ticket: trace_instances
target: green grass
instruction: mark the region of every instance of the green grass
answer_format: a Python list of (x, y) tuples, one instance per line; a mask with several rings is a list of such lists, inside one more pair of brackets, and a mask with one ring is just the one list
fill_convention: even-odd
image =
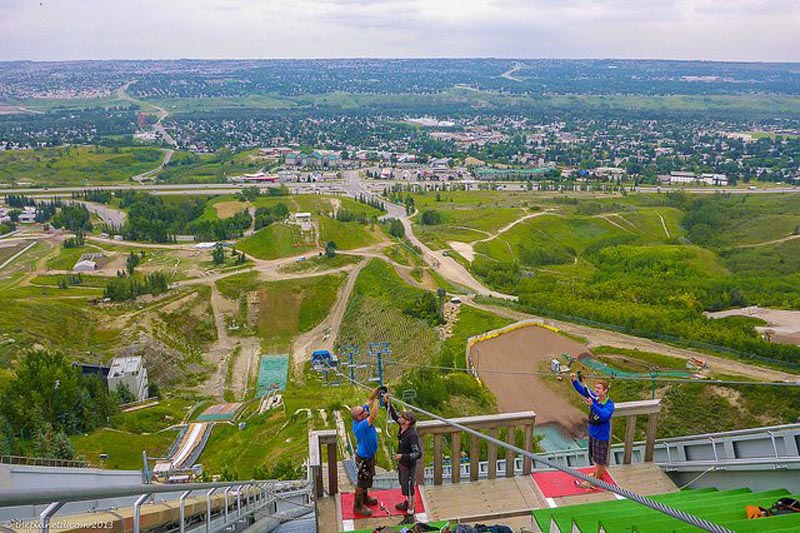
[[(242, 324), (249, 323), (249, 327), (262, 339), (262, 347), (266, 352), (285, 353), (289, 350), (293, 338), (300, 333), (307, 332), (317, 325), (329, 312), (334, 303), (338, 289), (345, 278), (345, 274), (334, 274), (272, 282), (260, 282), (255, 273), (247, 273), (224, 278), (216, 283), (222, 294), (239, 302), (240, 313), (237, 321)], [(247, 305), (248, 292), (257, 292), (258, 307), (254, 310), (248, 310)]]
[(355, 222), (343, 222), (323, 216), (318, 219), (320, 230), (320, 243), (326, 243), (332, 240), (336, 245), (337, 249), (345, 250), (349, 250), (366, 247), (381, 241), (382, 239), (382, 233), (378, 225), (368, 225)]
[(791, 275), (800, 271), (800, 239), (773, 245), (748, 248), (735, 248), (722, 250), (720, 254), (731, 271), (737, 274), (752, 276), (771, 274), (777, 276)]
[(304, 261), (291, 263), (281, 267), (281, 271), (289, 273), (313, 272), (330, 270), (357, 263), (362, 259), (359, 256), (338, 254), (331, 259), (323, 255), (311, 257)]
[[(74, 287), (78, 287), (105, 288), (109, 281), (107, 277), (87, 275), (85, 273), (81, 273), (81, 284), (71, 286)], [(58, 286), (59, 280), (66, 279), (66, 275), (39, 275), (32, 279), (31, 283), (35, 285), (44, 285), (50, 287), (54, 287)]]
[(137, 434), (154, 433), (180, 423), (195, 403), (188, 400), (177, 398), (163, 400), (156, 406), (126, 413), (120, 413), (113, 416), (111, 420), (112, 427), (118, 430)]
[[(396, 273), (393, 268), (384, 261), (372, 259), (359, 275), (354, 291), (349, 303), (337, 342), (337, 346), (352, 344), (361, 346), (362, 357), (366, 352), (370, 342), (390, 342), (393, 353), (392, 357), (404, 362), (423, 363), (435, 360), (439, 342), (433, 327), (424, 321), (404, 313), (404, 309), (424, 292), (405, 283)], [(405, 369), (397, 367), (391, 367), (386, 370), (387, 380), (399, 377)], [(367, 378), (365, 374), (357, 378)]]
[(99, 185), (126, 182), (133, 176), (156, 167), (164, 157), (160, 149), (148, 147), (135, 147), (114, 149), (101, 147), (71, 146), (54, 148), (0, 152), (0, 183), (9, 184), (27, 181), (39, 185), (52, 186), (63, 186), (93, 184)]
[[(308, 453), (308, 431), (312, 429), (334, 429), (333, 410), (341, 410), (349, 432), (348, 416), (343, 404), (350, 403), (364, 395), (363, 391), (348, 386), (334, 387), (324, 387), (318, 376), (309, 370), (303, 378), (301, 388), (293, 383), (283, 395), (285, 406), (281, 409), (255, 416), (247, 420), (244, 429), (240, 431), (235, 425), (217, 424), (199, 461), (207, 472), (220, 473), (224, 470), (235, 470), (238, 479), (254, 477), (254, 469), (258, 467), (269, 469), (279, 461), (288, 459), (296, 466), (301, 466)], [(319, 415), (316, 409), (326, 409), (328, 418), (327, 426)], [(380, 456), (383, 466), (390, 467), (391, 463), (386, 457)], [(304, 409), (312, 407), (312, 416), (308, 416)]]
[(174, 98), (149, 100), (147, 101), (164, 108), (173, 114), (178, 114), (203, 112), (238, 109), (281, 109), (290, 108), (297, 105), (290, 99), (276, 94), (253, 94), (243, 97), (221, 98)]
[(61, 249), (57, 256), (47, 261), (47, 268), (55, 270), (67, 270), (71, 271), (74, 265), (83, 254), (96, 253), (103, 253), (102, 249), (93, 245), (85, 245), (77, 248), (61, 248)]
[[(16, 342), (0, 345), (0, 366), (7, 366), (19, 352), (38, 344), (46, 348), (72, 354), (77, 358), (83, 358), (88, 351), (96, 352), (107, 349), (108, 345), (94, 315), (83, 299), (60, 299), (56, 297), (68, 292), (57, 289), (48, 289), (47, 295), (42, 295), (40, 289), (35, 288), (30, 291), (16, 294), (5, 291), (0, 292), (0, 331)], [(85, 296), (90, 297), (93, 295), (80, 292)]]
[(236, 248), (258, 259), (276, 259), (300, 254), (313, 249), (313, 243), (306, 243), (301, 237), (301, 233), (298, 227), (280, 223), (275, 223), (239, 241)]
[(272, 163), (257, 155), (258, 148), (232, 154), (223, 151), (211, 154), (201, 154), (179, 151), (172, 156), (170, 163), (166, 169), (159, 173), (157, 180), (170, 183), (211, 183), (224, 181), (226, 176), (233, 176), (256, 171)]
[(142, 451), (146, 451), (149, 457), (159, 457), (168, 449), (177, 435), (177, 431), (166, 431), (161, 433), (145, 435), (136, 433), (121, 432), (109, 429), (100, 429), (87, 436), (75, 436), (70, 439), (75, 447), (76, 455), (83, 456), (94, 466), (99, 466), (99, 454), (104, 453), (109, 456), (105, 463), (105, 469), (142, 470)]

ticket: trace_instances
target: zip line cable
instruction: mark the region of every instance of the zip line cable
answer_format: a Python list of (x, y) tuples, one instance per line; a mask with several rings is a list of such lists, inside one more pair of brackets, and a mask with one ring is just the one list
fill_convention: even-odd
[[(500, 447), (516, 453), (535, 462), (540, 462), (551, 468), (560, 471), (630, 500), (689, 524), (713, 533), (735, 533), (724, 527), (642, 496), (630, 491), (585, 474), (574, 469), (556, 464), (548, 459), (539, 457), (516, 446), (502, 441), (453, 421), (439, 416), (426, 410), (408, 403), (397, 398), (392, 398), (391, 400), (419, 413)], [(370, 391), (375, 389), (358, 381), (342, 373), (336, 368), (325, 362), (330, 369), (355, 385)]]
[[(610, 377), (616, 380), (641, 381), (649, 382), (656, 381), (663, 382), (722, 385), (747, 385), (770, 386), (800, 387), (800, 375), (797, 382), (785, 381), (754, 381), (736, 380), (702, 379), (677, 378), (653, 376), (619, 376), (611, 374), (598, 374), (593, 372), (585, 376), (590, 378), (603, 377)], [(406, 363), (389, 358), (386, 363), (400, 366), (472, 373), (474, 371), (479, 374), (493, 374), (535, 376), (555, 376), (554, 372), (548, 372), (501, 370), (490, 370), (471, 368), (452, 367)]]

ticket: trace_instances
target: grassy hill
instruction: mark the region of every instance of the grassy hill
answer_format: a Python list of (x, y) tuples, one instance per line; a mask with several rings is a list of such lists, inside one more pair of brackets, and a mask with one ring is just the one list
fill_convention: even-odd
[(163, 151), (150, 147), (137, 147), (115, 148), (79, 146), (69, 146), (43, 149), (0, 152), (0, 183), (7, 185), (25, 181), (50, 187), (91, 184), (103, 185), (130, 181), (130, 177), (156, 167), (163, 159)]

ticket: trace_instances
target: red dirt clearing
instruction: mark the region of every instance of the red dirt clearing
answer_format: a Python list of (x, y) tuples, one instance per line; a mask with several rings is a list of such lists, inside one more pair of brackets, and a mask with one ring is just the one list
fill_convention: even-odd
[(536, 414), (536, 426), (556, 422), (576, 437), (585, 433), (587, 414), (568, 403), (568, 396), (576, 394), (567, 378), (563, 383), (563, 393), (555, 393), (539, 376), (498, 373), (493, 371), (530, 372), (541, 372), (542, 362), (547, 362), (565, 352), (576, 357), (587, 350), (586, 346), (547, 329), (530, 325), (475, 344), (471, 349), (470, 354), (477, 367), (480, 378), (496, 397), (500, 413), (533, 410)]

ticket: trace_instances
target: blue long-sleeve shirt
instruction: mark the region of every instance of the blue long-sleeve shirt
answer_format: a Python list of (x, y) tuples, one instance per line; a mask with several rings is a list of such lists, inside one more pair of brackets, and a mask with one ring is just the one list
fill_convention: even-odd
[(604, 402), (599, 402), (597, 396), (580, 382), (576, 380), (572, 381), (573, 386), (578, 393), (587, 398), (592, 398), (592, 403), (590, 409), (588, 430), (590, 437), (599, 440), (610, 440), (610, 422), (615, 407), (613, 402), (607, 397)]

